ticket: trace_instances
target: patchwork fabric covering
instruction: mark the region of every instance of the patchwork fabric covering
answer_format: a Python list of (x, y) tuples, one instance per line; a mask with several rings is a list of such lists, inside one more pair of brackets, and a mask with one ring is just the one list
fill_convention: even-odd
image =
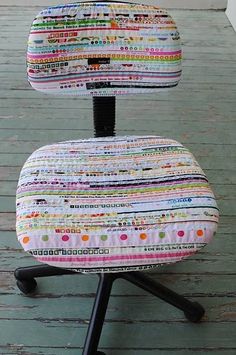
[(84, 2), (51, 7), (40, 12), (33, 22), (29, 37), (27, 58), (28, 74), (29, 81), (34, 89), (53, 94), (84, 95), (104, 96), (141, 93), (149, 93), (176, 86), (180, 80), (181, 70), (181, 50), (179, 33), (173, 20), (166, 11), (153, 6), (118, 2)]
[(18, 238), (23, 247), (40, 261), (52, 265), (84, 272), (132, 270), (150, 268), (159, 264), (176, 262), (191, 255), (208, 243), (216, 231), (218, 219), (218, 210), (213, 193), (203, 172), (190, 152), (178, 142), (166, 138), (154, 136), (129, 136), (127, 137), (112, 137), (63, 142), (42, 147), (33, 153), (24, 165), (20, 176), (17, 193), (17, 230)]

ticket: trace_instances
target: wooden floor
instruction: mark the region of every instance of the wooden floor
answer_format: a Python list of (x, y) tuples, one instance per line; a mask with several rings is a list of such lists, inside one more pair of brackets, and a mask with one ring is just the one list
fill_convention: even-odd
[[(236, 240), (236, 173), (236, 37), (223, 12), (191, 11), (172, 11), (181, 31), (184, 48), (184, 73), (182, 81), (177, 89), (154, 96), (125, 97), (118, 99), (117, 116), (117, 134), (154, 134), (167, 136), (181, 141), (194, 153), (208, 176), (217, 197), (221, 215), (219, 231), (214, 241), (201, 252), (182, 263), (157, 269), (152, 274), (153, 278), (203, 304), (207, 311), (202, 324), (189, 324), (180, 311), (122, 281), (117, 281), (114, 287), (101, 340), (100, 347), (109, 355), (193, 355), (197, 354), (236, 355), (236, 264), (235, 260)], [(78, 98), (52, 98), (33, 91), (28, 85), (25, 70), (25, 54), (28, 32), (31, 21), (40, 8), (0, 7), (0, 97), (1, 101), (0, 120), (0, 227), (0, 354), (39, 355), (81, 355), (97, 282), (96, 276), (64, 276), (39, 280), (38, 293), (32, 298), (21, 295), (15, 285), (13, 271), (16, 267), (35, 264), (34, 260), (22, 250), (15, 237), (15, 191), (20, 168), (31, 152), (40, 146), (52, 142), (93, 136), (91, 99)]]

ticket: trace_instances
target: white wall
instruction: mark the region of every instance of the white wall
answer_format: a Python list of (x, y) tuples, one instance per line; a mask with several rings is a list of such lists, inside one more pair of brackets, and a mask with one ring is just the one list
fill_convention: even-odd
[(228, 0), (228, 6), (226, 11), (226, 15), (227, 15), (235, 30), (236, 32), (236, 0)]
[(227, 5), (227, 0), (157, 0), (152, 2), (154, 3), (158, 6), (160, 5), (161, 7), (170, 8), (175, 8), (196, 9), (225, 9)]
[[(166, 8), (175, 8), (196, 9), (225, 9), (227, 5), (227, 0), (130, 0), (130, 1), (142, 3), (151, 4)], [(41, 7), (64, 3), (71, 3), (79, 0), (0, 0), (0, 5), (12, 5), (21, 6), (25, 5), (30, 6), (39, 6)], [(232, 2), (236, 2), (236, 0), (232, 0)]]

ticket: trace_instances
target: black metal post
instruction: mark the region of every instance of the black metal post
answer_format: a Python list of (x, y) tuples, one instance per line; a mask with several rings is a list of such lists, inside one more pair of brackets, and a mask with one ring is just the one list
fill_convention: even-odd
[(97, 275), (100, 277), (99, 282), (95, 299), (93, 308), (87, 333), (84, 347), (82, 355), (88, 355), (103, 354), (97, 351), (98, 346), (101, 334), (106, 312), (109, 300), (113, 282), (116, 278), (116, 275), (108, 274), (104, 274), (102, 273)]
[(102, 97), (93, 97), (93, 109), (94, 125), (95, 137), (101, 137), (114, 136), (115, 134), (115, 117), (116, 101), (116, 97), (114, 96), (105, 97), (101, 96)]

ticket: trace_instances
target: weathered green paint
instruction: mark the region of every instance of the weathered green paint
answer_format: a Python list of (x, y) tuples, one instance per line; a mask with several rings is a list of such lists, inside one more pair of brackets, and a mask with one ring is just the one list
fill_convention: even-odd
[[(207, 355), (205, 354), (214, 355), (235, 355), (235, 350), (232, 350), (223, 348), (219, 349), (211, 348), (207, 349), (205, 348), (201, 349), (199, 348), (195, 350), (183, 349), (179, 350), (175, 349), (169, 349), (165, 350), (161, 349), (128, 349), (122, 350), (122, 354), (120, 349), (117, 350), (111, 349), (108, 350), (107, 354), (111, 355), (196, 355), (196, 353), (199, 355)], [(21, 355), (79, 355), (82, 353), (80, 348), (73, 348), (71, 349), (67, 347), (62, 348), (48, 347), (34, 347), (21, 345), (19, 346), (12, 346), (0, 347), (1, 355), (10, 355), (14, 354)], [(106, 349), (100, 349), (105, 351)]]
[[(76, 297), (72, 295), (66, 295), (63, 297), (64, 305), (61, 309), (61, 299), (57, 291), (57, 295), (51, 292), (51, 297), (45, 297), (45, 294), (40, 293), (35, 297), (21, 297), (12, 290), (12, 294), (0, 295), (1, 308), (0, 309), (0, 314), (2, 318), (25, 320), (47, 320), (45, 319), (66, 321), (68, 319), (71, 321), (81, 320), (88, 321), (93, 303), (94, 293), (88, 294), (82, 293)], [(143, 295), (131, 295), (125, 298), (121, 296), (117, 295), (113, 292), (109, 303), (109, 307), (107, 313), (107, 322), (122, 322), (126, 323), (147, 322), (179, 322), (177, 321), (187, 322), (183, 314), (179, 311), (171, 306), (163, 307), (163, 302), (151, 296)], [(208, 309), (208, 313), (204, 318), (205, 321), (218, 323), (223, 322), (236, 322), (236, 303), (232, 297), (219, 297), (215, 296), (213, 305), (211, 297), (204, 295), (201, 297), (194, 297), (195, 301), (200, 302)], [(78, 288), (81, 287), (78, 279)]]
[[(117, 125), (117, 130), (116, 128), (117, 135), (132, 134), (140, 135), (144, 134), (149, 135), (157, 135), (170, 136), (174, 139), (187, 142), (209, 143), (217, 143), (221, 141), (235, 141), (236, 137), (236, 132), (229, 127), (224, 123), (221, 124), (218, 130), (216, 129), (215, 125), (209, 124), (202, 124), (202, 127), (197, 126), (197, 130), (194, 132), (194, 125), (190, 123), (183, 126), (179, 123), (174, 124), (174, 132), (171, 128), (172, 124), (168, 123), (163, 125), (164, 127), (160, 129), (160, 123), (157, 122), (157, 128), (154, 123), (151, 127), (145, 122), (135, 121), (135, 129), (131, 129), (131, 122), (123, 121), (125, 125), (121, 126), (121, 120)], [(32, 130), (3, 129), (0, 133), (0, 138), (4, 140), (8, 139), (11, 140), (24, 139), (32, 141), (41, 141), (43, 146), (46, 139), (47, 142), (49, 139), (53, 142), (65, 140), (81, 139), (83, 137), (88, 137), (93, 135), (92, 122), (88, 122), (91, 128), (83, 127), (82, 123), (74, 129), (68, 130), (62, 130), (54, 129), (49, 130), (44, 128)], [(227, 162), (235, 167), (235, 161)], [(126, 130), (124, 126), (127, 126)]]
[[(203, 322), (202, 324), (190, 324), (187, 322), (149, 322), (148, 324), (140, 322), (134, 322), (130, 324), (125, 322), (110, 322), (106, 321), (104, 325), (100, 344), (101, 348), (113, 348), (120, 347), (121, 343), (123, 348), (134, 348), (139, 349), (149, 347), (158, 349), (167, 348), (173, 349), (180, 348), (196, 348), (213, 347), (218, 348), (222, 347), (231, 348), (234, 346), (235, 342), (234, 338), (235, 334), (234, 323), (228, 322), (223, 323), (224, 326), (220, 323)], [(23, 344), (27, 346), (36, 346), (39, 344), (42, 346), (51, 346), (51, 344), (56, 344), (60, 347), (82, 347), (84, 342), (88, 321), (78, 319), (77, 321), (71, 320), (62, 321), (45, 319), (33, 320), (27, 320), (27, 327), (23, 325), (25, 321), (4, 319), (1, 324), (4, 330), (3, 337), (4, 343), (10, 343), (12, 340), (12, 334), (14, 334), (14, 342), (17, 344)]]
[[(148, 96), (122, 97), (117, 99), (117, 134), (153, 134), (164, 135), (182, 142), (194, 154), (207, 175), (218, 200), (221, 216), (218, 233), (212, 242), (197, 254), (183, 262), (158, 268), (148, 274), (154, 279), (203, 304), (208, 309), (202, 324), (194, 325), (187, 322), (181, 312), (125, 282), (120, 280), (116, 282), (113, 289), (101, 342), (101, 349), (106, 350), (107, 355), (215, 355), (234, 355), (236, 351), (236, 317), (235, 286), (236, 265), (235, 261), (236, 215), (235, 193), (236, 175), (236, 132), (235, 127), (236, 107), (235, 103), (236, 91), (236, 37), (223, 12), (205, 11), (171, 11), (181, 31), (184, 51), (183, 78), (179, 87), (171, 91)], [(22, 296), (16, 288), (12, 271), (17, 267), (34, 264), (38, 262), (23, 251), (15, 236), (15, 191), (21, 167), (29, 155), (40, 146), (62, 140), (91, 137), (93, 133), (92, 120), (92, 101), (88, 98), (51, 97), (33, 91), (27, 82), (25, 70), (26, 43), (30, 24), (35, 15), (42, 7), (11, 7), (3, 6), (0, 13), (0, 207), (0, 354), (35, 355), (80, 355), (90, 314), (97, 283), (96, 276), (83, 275), (55, 277), (38, 280), (39, 290), (33, 298)]]

